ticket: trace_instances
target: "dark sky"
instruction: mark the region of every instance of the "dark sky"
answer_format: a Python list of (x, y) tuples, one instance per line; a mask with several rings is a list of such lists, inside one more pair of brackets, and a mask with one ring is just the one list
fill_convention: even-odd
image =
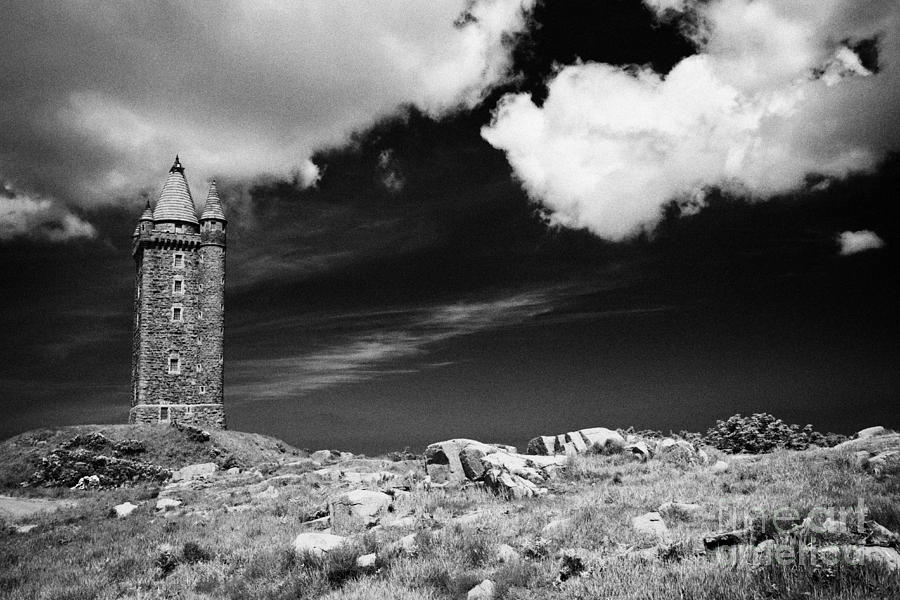
[(301, 447), (377, 452), (458, 436), (521, 444), (531, 436), (593, 426), (701, 430), (737, 412), (768, 411), (788, 420), (846, 433), (873, 424), (900, 426), (900, 345), (898, 255), (900, 9), (888, 1), (857, 11), (849, 0), (816, 2), (632, 0), (543, 2), (495, 0), (431, 9), (418, 2), (318, 3), (280, 8), (186, 3), (115, 7), (14, 1), (3, 24), (0, 108), (0, 317), (0, 438), (43, 425), (123, 422), (129, 407), (132, 285), (131, 233), (146, 196), (154, 200), (177, 151), (197, 197), (215, 175), (230, 219), (226, 300), (226, 403), (230, 428), (274, 434)]

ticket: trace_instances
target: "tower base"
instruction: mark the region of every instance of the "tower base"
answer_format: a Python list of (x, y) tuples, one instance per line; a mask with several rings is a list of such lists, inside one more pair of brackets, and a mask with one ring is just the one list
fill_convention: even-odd
[(226, 429), (224, 405), (220, 403), (198, 404), (140, 404), (132, 407), (129, 413), (129, 424), (168, 424), (174, 421), (185, 424), (209, 428)]

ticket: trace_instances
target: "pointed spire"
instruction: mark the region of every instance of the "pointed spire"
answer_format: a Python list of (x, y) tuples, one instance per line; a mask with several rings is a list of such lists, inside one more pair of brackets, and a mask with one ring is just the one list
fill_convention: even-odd
[(184, 176), (184, 170), (177, 155), (172, 167), (161, 191), (153, 215), (154, 222), (168, 221), (184, 222), (194, 224), (198, 224), (194, 205), (187, 181)]
[(215, 180), (211, 180), (206, 202), (200, 218), (201, 221), (214, 219), (223, 221), (227, 221), (219, 197)]
[(145, 220), (153, 221), (153, 213), (151, 209), (149, 198), (147, 198), (146, 205), (144, 210), (139, 219), (139, 221), (147, 221)]

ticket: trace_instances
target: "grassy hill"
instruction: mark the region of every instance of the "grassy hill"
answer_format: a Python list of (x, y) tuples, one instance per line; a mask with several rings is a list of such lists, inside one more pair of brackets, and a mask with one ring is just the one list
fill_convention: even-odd
[[(197, 444), (173, 428), (116, 426), (82, 427), (26, 433), (0, 444), (0, 464), (4, 481), (14, 482), (43, 454), (74, 436), (100, 430), (111, 439), (145, 439), (145, 458), (171, 467), (210, 460), (210, 447), (247, 467), (238, 474), (219, 472), (206, 479), (163, 487), (148, 485), (94, 491), (58, 490), (57, 494), (78, 504), (29, 519), (37, 527), (23, 534), (0, 529), (0, 598), (93, 598), (280, 599), (465, 599), (469, 589), (487, 578), (496, 583), (495, 598), (531, 600), (545, 599), (606, 598), (744, 600), (820, 598), (863, 599), (900, 597), (900, 572), (872, 564), (759, 560), (760, 548), (749, 542), (717, 550), (704, 550), (703, 537), (751, 524), (763, 526), (769, 542), (795, 556), (806, 547), (849, 543), (856, 530), (823, 534), (771, 528), (773, 516), (790, 515), (789, 523), (828, 513), (851, 524), (861, 509), (866, 523), (876, 521), (896, 535), (900, 530), (900, 468), (871, 472), (855, 458), (866, 442), (838, 449), (781, 450), (761, 455), (725, 456), (727, 471), (689, 462), (656, 459), (641, 462), (625, 454), (573, 456), (549, 485), (546, 495), (509, 500), (475, 485), (442, 488), (428, 483), (423, 461), (356, 457), (315, 460), (273, 438), (236, 432), (213, 432), (210, 441)], [(346, 537), (347, 543), (322, 558), (297, 553), (292, 546), (298, 534), (315, 529), (329, 503), (356, 489), (384, 490), (392, 496), (391, 508), (374, 523), (330, 518), (330, 532)], [(635, 528), (631, 519), (659, 509), (667, 501), (694, 506), (661, 512), (669, 530), (665, 541)], [(116, 518), (109, 509), (128, 500), (139, 507), (127, 518)], [(177, 498), (182, 505), (167, 511), (157, 510), (157, 497)], [(873, 440), (879, 448), (900, 448), (899, 435)], [(372, 552), (378, 557), (371, 566), (360, 566), (356, 559)], [(509, 545), (512, 555), (503, 558), (502, 544)]]

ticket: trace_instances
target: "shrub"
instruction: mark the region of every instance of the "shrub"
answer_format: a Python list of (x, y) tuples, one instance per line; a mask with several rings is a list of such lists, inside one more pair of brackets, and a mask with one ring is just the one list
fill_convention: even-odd
[(170, 548), (166, 547), (161, 549), (154, 562), (155, 566), (159, 569), (161, 577), (165, 577), (171, 573), (178, 565), (178, 559), (172, 552)]
[(748, 453), (752, 454), (767, 453), (779, 448), (795, 450), (805, 450), (812, 444), (825, 445), (838, 439), (835, 434), (824, 435), (813, 430), (812, 425), (801, 426), (794, 424), (787, 424), (768, 413), (756, 413), (747, 417), (737, 414), (724, 421), (719, 420), (716, 425), (708, 430), (703, 438), (704, 442), (720, 450), (731, 453)]
[(205, 549), (195, 542), (189, 541), (183, 545), (182, 554), (182, 559), (185, 563), (190, 564), (201, 562), (208, 562), (211, 558), (210, 553)]

